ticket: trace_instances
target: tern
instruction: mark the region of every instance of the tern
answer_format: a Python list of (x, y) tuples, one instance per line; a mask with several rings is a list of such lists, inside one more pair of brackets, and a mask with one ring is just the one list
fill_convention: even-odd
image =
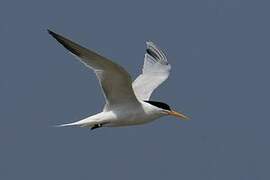
[(117, 64), (93, 51), (82, 46), (61, 35), (58, 34), (48, 29), (48, 33), (85, 65), (94, 71), (99, 81), (106, 102), (102, 112), (78, 121), (76, 122), (59, 125), (62, 126), (72, 126), (87, 127), (93, 129), (104, 127), (114, 127), (136, 125), (147, 123), (163, 116), (170, 115), (183, 119), (188, 119), (188, 117), (181, 113), (175, 111), (167, 104), (162, 102), (149, 100), (152, 93), (155, 89), (167, 79), (170, 73), (171, 66), (168, 62), (164, 52), (152, 42), (146, 42), (147, 45), (142, 72), (133, 82), (130, 75), (124, 68)]

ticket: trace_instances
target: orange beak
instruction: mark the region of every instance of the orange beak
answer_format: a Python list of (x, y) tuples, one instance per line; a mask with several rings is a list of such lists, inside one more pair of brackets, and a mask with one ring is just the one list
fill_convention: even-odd
[(190, 118), (181, 113), (171, 110), (172, 111), (167, 111), (168, 115), (171, 115), (182, 119), (187, 120)]

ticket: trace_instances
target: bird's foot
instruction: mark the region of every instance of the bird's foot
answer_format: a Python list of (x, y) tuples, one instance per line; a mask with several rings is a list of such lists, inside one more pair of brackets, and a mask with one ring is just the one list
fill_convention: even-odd
[(91, 126), (91, 130), (95, 130), (94, 129), (102, 127), (103, 124), (95, 124), (92, 128)]

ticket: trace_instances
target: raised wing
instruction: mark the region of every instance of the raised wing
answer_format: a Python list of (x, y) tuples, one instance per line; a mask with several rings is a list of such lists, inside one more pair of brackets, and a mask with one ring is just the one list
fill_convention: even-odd
[(94, 70), (96, 74), (103, 91), (106, 101), (105, 110), (109, 110), (111, 107), (127, 103), (138, 102), (136, 97), (132, 88), (132, 81), (130, 75), (120, 66), (114, 63), (108, 59), (90, 50), (83, 47), (60, 35), (48, 30), (49, 34), (53, 36), (57, 41), (67, 49), (74, 55), (84, 64)]
[(153, 91), (169, 77), (171, 67), (167, 60), (167, 59), (164, 53), (152, 42), (146, 42), (147, 46), (142, 73), (135, 80), (132, 85), (133, 87), (134, 92), (138, 99), (145, 100), (149, 100), (150, 97)]

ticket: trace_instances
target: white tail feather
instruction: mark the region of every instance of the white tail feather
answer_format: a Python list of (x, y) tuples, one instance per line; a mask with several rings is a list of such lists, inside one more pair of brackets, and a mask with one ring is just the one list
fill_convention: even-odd
[(87, 127), (91, 127), (99, 123), (103, 123), (99, 120), (102, 119), (103, 119), (107, 116), (104, 116), (108, 113), (100, 112), (102, 113), (99, 113), (95, 115), (89, 117), (76, 122), (64, 124), (54, 126), (57, 127), (63, 127), (72, 126)]
[(79, 126), (83, 125), (79, 123), (79, 120), (78, 122), (68, 123), (67, 124), (55, 125), (55, 127), (61, 127), (74, 126)]

